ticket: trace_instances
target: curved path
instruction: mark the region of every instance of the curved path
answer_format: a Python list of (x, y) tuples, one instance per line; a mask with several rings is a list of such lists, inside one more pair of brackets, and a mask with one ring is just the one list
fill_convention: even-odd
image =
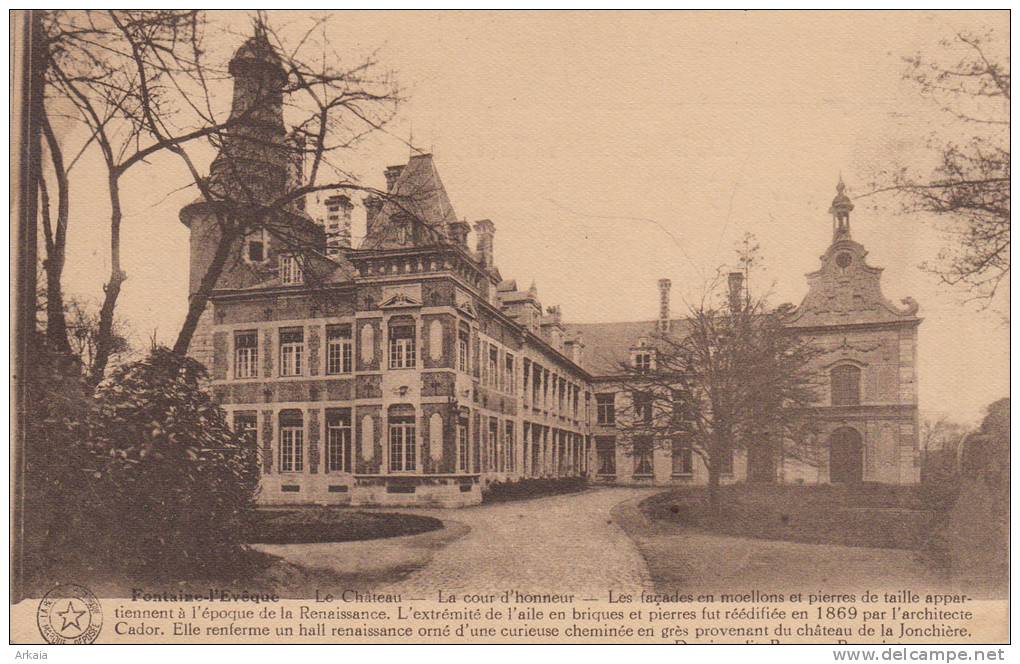
[(457, 510), (413, 510), (420, 513), (467, 525), (472, 531), (436, 552), (429, 564), (401, 581), (379, 587), (379, 592), (398, 592), (408, 597), (434, 598), (438, 590), (453, 592), (496, 592), (510, 590), (532, 593), (575, 594), (578, 599), (592, 598), (605, 599), (608, 591), (633, 592), (652, 588), (647, 566), (634, 543), (614, 521), (611, 512), (615, 505), (656, 493), (654, 489), (600, 488), (581, 493), (481, 506)]

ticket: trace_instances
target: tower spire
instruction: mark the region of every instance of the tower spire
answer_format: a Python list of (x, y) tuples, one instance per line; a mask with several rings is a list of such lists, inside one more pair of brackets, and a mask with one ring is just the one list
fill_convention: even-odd
[(210, 168), (210, 185), (224, 199), (244, 203), (264, 204), (282, 196), (294, 167), (293, 150), (286, 145), (283, 115), (283, 90), (287, 81), (287, 74), (279, 55), (270, 42), (265, 24), (261, 16), (254, 21), (253, 35), (238, 48), (229, 62), (228, 70), (233, 80), (233, 94), (230, 118), (236, 122), (223, 133), (220, 150)]
[(836, 188), (837, 193), (832, 202), (829, 212), (833, 217), (833, 241), (843, 238), (849, 238), (850, 234), (850, 212), (854, 209), (854, 205), (848, 196), (845, 194), (846, 186), (840, 172)]

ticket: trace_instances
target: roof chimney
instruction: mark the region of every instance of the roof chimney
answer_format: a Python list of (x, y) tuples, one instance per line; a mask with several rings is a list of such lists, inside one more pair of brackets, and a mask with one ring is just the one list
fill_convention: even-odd
[(737, 271), (728, 273), (728, 286), (729, 306), (732, 313), (736, 313), (742, 309), (741, 301), (743, 290), (744, 273)]
[(658, 286), (660, 299), (659, 308), (658, 328), (659, 332), (666, 333), (670, 331), (671, 324), (670, 311), (670, 298), (671, 280), (665, 278), (658, 280)]
[(495, 228), (493, 221), (486, 219), (475, 222), (474, 227), (477, 237), (476, 251), (480, 254), (484, 266), (488, 268), (494, 267), (494, 250), (493, 243)]
[(448, 224), (448, 233), (452, 242), (466, 249), (467, 247), (467, 236), (471, 226), (465, 221), (455, 221)]
[(387, 167), (384, 173), (386, 181), (387, 193), (393, 193), (394, 186), (405, 166), (406, 165), (395, 165)]
[(367, 212), (367, 229), (371, 229), (376, 217), (384, 205), (384, 202), (379, 196), (370, 195), (364, 198), (363, 203)]
[(583, 352), (584, 346), (582, 334), (578, 332), (573, 339), (567, 341), (566, 344), (569, 349), (569, 354), (572, 361), (577, 365), (581, 365), (583, 357)]

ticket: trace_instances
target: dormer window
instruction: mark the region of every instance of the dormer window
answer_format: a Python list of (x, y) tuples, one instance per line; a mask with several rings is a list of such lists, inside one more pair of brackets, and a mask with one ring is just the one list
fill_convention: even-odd
[(292, 255), (282, 255), (279, 260), (279, 272), (282, 285), (291, 285), (303, 283), (303, 273), (297, 257)]
[(243, 259), (250, 264), (259, 264), (264, 262), (268, 256), (268, 244), (265, 231), (260, 229), (252, 232), (246, 236), (243, 251)]
[(650, 371), (652, 368), (652, 353), (649, 351), (640, 351), (634, 354), (634, 368), (639, 371)]

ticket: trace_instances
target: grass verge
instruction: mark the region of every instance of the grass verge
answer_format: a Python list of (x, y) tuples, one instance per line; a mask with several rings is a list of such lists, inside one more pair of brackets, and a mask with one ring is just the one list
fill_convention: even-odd
[(936, 513), (923, 508), (917, 487), (868, 484), (852, 486), (823, 485), (818, 486), (764, 485), (735, 484), (721, 488), (721, 510), (716, 514), (709, 505), (707, 489), (700, 487), (683, 488), (655, 495), (641, 502), (640, 508), (649, 519), (716, 533), (754, 538), (810, 543), (904, 549), (922, 549), (930, 538), (935, 525)]

